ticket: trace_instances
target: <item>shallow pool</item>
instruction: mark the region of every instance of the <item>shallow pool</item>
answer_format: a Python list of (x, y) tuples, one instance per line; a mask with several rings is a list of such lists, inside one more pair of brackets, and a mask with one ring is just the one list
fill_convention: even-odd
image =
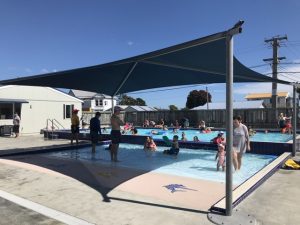
[[(215, 151), (203, 150), (181, 149), (177, 158), (168, 155), (164, 155), (162, 151), (167, 148), (163, 147), (158, 147), (158, 150), (153, 154), (149, 155), (145, 153), (142, 145), (124, 144), (120, 144), (119, 157), (120, 162), (117, 163), (118, 166), (149, 171), (198, 179), (202, 179), (220, 182), (225, 182), (225, 172), (220, 171), (216, 171)], [(236, 186), (241, 183), (274, 160), (277, 156), (249, 154), (245, 154), (243, 158), (243, 165), (241, 171), (233, 173), (233, 182)], [(97, 146), (97, 153), (94, 155), (91, 154), (91, 148), (84, 148), (76, 150), (72, 150), (48, 153), (45, 154), (52, 157), (69, 158), (79, 160), (87, 160), (96, 163), (111, 164), (109, 151), (104, 149), (108, 146), (105, 145), (101, 146)]]
[[(210, 133), (201, 133), (200, 131), (194, 130), (178, 130), (177, 133), (174, 133), (173, 130), (169, 130), (165, 131), (157, 129), (146, 129), (138, 128), (138, 135), (146, 135), (151, 136), (155, 139), (162, 139), (162, 136), (168, 136), (169, 140), (170, 138), (171, 140), (174, 135), (178, 135), (180, 139), (183, 132), (185, 133), (188, 140), (189, 141), (193, 141), (193, 137), (196, 136), (198, 137), (200, 141), (205, 142), (211, 142), (209, 141), (218, 135), (219, 131), (213, 131)], [(279, 133), (275, 132), (263, 133), (265, 132), (258, 132), (253, 136), (249, 138), (253, 141), (259, 142), (263, 142), (284, 143), (292, 140), (292, 135)], [(153, 135), (150, 131), (154, 130), (159, 133), (157, 135)], [(110, 134), (110, 129), (107, 129), (107, 130), (102, 133)], [(130, 131), (127, 131), (126, 135), (131, 135)], [(224, 135), (226, 138), (226, 131)]]

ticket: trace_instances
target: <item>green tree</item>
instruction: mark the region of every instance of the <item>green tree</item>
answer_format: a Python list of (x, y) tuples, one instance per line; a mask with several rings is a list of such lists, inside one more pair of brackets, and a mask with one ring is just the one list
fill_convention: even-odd
[(128, 96), (125, 94), (124, 94), (120, 97), (120, 101), (119, 104), (122, 105), (135, 105), (146, 106), (146, 102), (143, 99), (139, 98), (136, 99), (132, 97)]
[(142, 99), (141, 98), (137, 98), (136, 101), (137, 104), (136, 105), (142, 106), (146, 106), (146, 102)]
[(210, 93), (205, 91), (205, 90), (194, 90), (190, 92), (187, 98), (186, 107), (190, 109), (195, 108), (193, 107), (201, 106), (207, 103), (207, 102), (211, 102), (211, 95)]
[(174, 105), (169, 105), (169, 109), (170, 111), (174, 111), (179, 110), (177, 109), (179, 108)]

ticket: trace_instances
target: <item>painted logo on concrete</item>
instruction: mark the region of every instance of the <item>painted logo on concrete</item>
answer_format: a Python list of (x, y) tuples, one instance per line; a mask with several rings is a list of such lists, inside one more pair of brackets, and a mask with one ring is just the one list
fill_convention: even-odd
[(196, 191), (198, 190), (188, 188), (185, 186), (181, 184), (170, 184), (168, 185), (162, 187), (164, 187), (171, 191), (171, 193), (178, 192), (178, 191), (183, 192), (187, 191), (186, 190)]

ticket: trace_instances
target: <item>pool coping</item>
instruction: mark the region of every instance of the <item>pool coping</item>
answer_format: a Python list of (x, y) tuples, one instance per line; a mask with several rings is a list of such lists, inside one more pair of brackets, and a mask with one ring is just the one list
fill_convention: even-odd
[[(280, 168), (283, 163), (287, 159), (291, 157), (291, 153), (289, 152), (285, 152), (278, 157), (269, 164), (260, 170), (233, 190), (232, 197), (232, 204), (233, 208), (235, 207), (254, 191), (257, 188), (270, 177)], [(225, 213), (226, 211), (226, 196), (220, 200), (216, 203), (210, 208), (211, 211), (221, 213)]]

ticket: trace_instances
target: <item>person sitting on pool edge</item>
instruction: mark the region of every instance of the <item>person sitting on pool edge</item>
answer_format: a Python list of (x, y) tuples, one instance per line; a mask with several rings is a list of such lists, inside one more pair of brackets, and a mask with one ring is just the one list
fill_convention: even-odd
[(172, 145), (171, 143), (171, 147), (169, 150), (165, 150), (164, 149), (163, 154), (173, 155), (177, 156), (179, 152), (179, 146), (178, 139), (179, 139), (178, 135), (174, 135), (173, 138)]
[(250, 125), (248, 128), (248, 132), (250, 137), (255, 135), (256, 133), (257, 132), (253, 129), (252, 128)]
[(217, 136), (217, 137), (214, 138), (210, 141), (213, 142), (215, 144), (225, 144), (225, 142), (226, 142), (224, 137), (223, 136), (224, 132), (220, 131)]
[(138, 133), (138, 132), (137, 128), (132, 128), (131, 131), (132, 136), (133, 135), (137, 135)]
[(149, 150), (153, 151), (157, 150), (157, 147), (152, 137), (149, 136), (148, 135), (144, 144), (144, 150)]

